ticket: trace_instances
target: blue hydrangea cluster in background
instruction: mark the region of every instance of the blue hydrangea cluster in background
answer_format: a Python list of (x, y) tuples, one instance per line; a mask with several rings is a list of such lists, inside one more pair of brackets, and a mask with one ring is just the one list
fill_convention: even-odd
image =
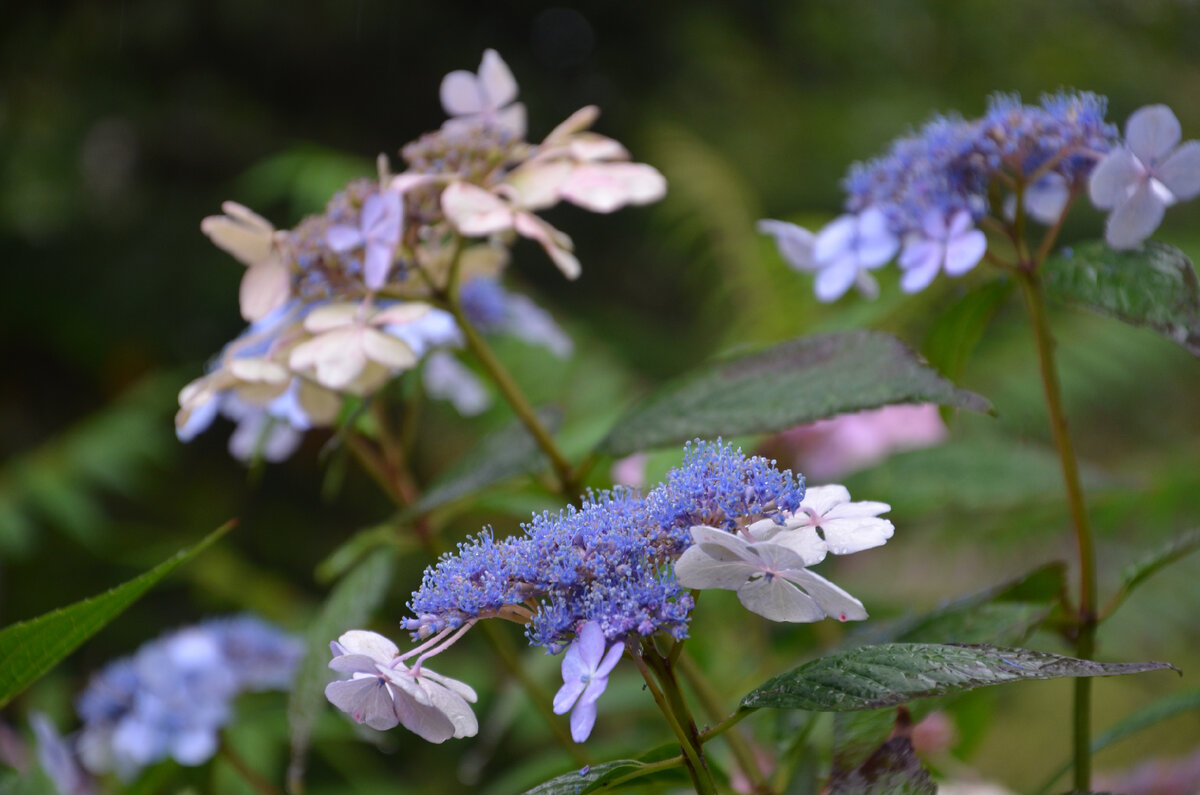
[[(1029, 106), (1012, 94), (993, 94), (982, 118), (968, 120), (955, 116), (937, 116), (915, 133), (896, 139), (882, 156), (852, 166), (844, 182), (847, 212), (816, 233), (781, 221), (763, 220), (758, 229), (775, 237), (785, 260), (796, 269), (816, 273), (815, 291), (819, 301), (835, 301), (854, 285), (870, 296), (878, 290), (871, 272), (897, 259), (902, 272), (900, 286), (906, 293), (924, 290), (941, 271), (956, 278), (973, 269), (988, 253), (987, 226), (1013, 241), (1022, 238), (1025, 216), (1054, 229), (1079, 195), (1088, 194), (1097, 208), (1111, 211), (1104, 236), (1112, 248), (1125, 249), (1138, 246), (1159, 226), (1166, 206), (1200, 195), (1200, 143), (1192, 141), (1177, 147), (1182, 129), (1170, 108), (1149, 105), (1130, 116), (1123, 142), (1115, 125), (1105, 121), (1107, 99), (1089, 92), (1061, 91)], [(1033, 262), (1008, 262), (1009, 267), (1033, 267)]]
[(772, 460), (748, 456), (721, 442), (697, 442), (687, 447), (683, 463), (669, 474), (667, 481), (643, 496), (623, 489), (590, 494), (579, 509), (571, 507), (557, 514), (543, 513), (524, 526), (524, 535), (497, 540), (488, 530), (459, 546), (457, 554), (447, 556), (426, 571), (422, 587), (414, 594), (409, 607), (418, 617), (404, 622), (421, 639), (481, 617), (508, 617), (528, 623), (527, 632), (532, 642), (557, 653), (573, 640), (581, 623), (595, 621), (610, 641), (634, 633), (644, 637), (662, 630), (677, 638), (684, 638), (694, 599), (676, 580), (669, 564), (691, 544), (689, 529), (697, 523), (729, 528), (796, 510), (804, 496), (804, 479), (774, 468)]
[(303, 652), (302, 642), (252, 615), (211, 620), (172, 632), (143, 645), (133, 656), (116, 660), (94, 676), (77, 701), (77, 711), (84, 724), (77, 737), (76, 748), (83, 765), (94, 774), (113, 772), (123, 780), (131, 780), (142, 768), (169, 757), (184, 765), (198, 765), (210, 759), (218, 748), (220, 729), (232, 718), (232, 700), (242, 692), (287, 689)]

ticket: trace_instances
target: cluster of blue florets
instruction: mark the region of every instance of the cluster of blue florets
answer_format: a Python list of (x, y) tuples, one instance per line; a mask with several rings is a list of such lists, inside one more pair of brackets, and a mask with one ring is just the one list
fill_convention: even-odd
[(546, 512), (524, 525), (524, 535), (497, 540), (489, 530), (460, 544), (456, 554), (446, 556), (426, 570), (423, 582), (409, 604), (416, 617), (403, 623), (420, 638), (473, 619), (498, 616), (507, 606), (522, 605), (534, 611), (526, 629), (531, 642), (557, 652), (575, 637), (578, 627), (586, 621), (597, 621), (610, 641), (634, 633), (645, 637), (662, 630), (677, 638), (685, 638), (693, 599), (676, 581), (669, 564), (691, 544), (689, 527), (699, 524), (730, 528), (738, 524), (776, 516), (783, 510), (795, 510), (804, 496), (803, 480), (759, 457), (747, 457), (727, 444), (700, 442), (687, 446), (683, 463), (669, 474), (667, 481), (643, 496), (627, 488), (590, 494), (579, 508), (570, 507), (556, 514)]
[(84, 723), (76, 744), (81, 763), (93, 773), (113, 772), (127, 781), (143, 768), (169, 756), (184, 765), (199, 765), (211, 757), (218, 747), (218, 731), (231, 719), (233, 697), (243, 692), (287, 688), (304, 649), (301, 641), (252, 616), (213, 620), (178, 630), (143, 645), (133, 656), (115, 661), (95, 675), (77, 701), (76, 710)]
[(899, 235), (922, 228), (923, 218), (934, 209), (944, 218), (964, 209), (976, 220), (989, 213), (999, 216), (1003, 208), (992, 206), (989, 190), (997, 173), (1044, 186), (1056, 181), (1075, 191), (1084, 186), (1093, 167), (1118, 141), (1117, 127), (1105, 121), (1106, 99), (1090, 92), (1064, 92), (1043, 97), (1040, 105), (1024, 105), (1016, 94), (993, 94), (984, 117), (972, 121), (953, 116), (937, 116), (914, 134), (896, 140), (885, 155), (853, 166), (844, 182), (848, 210), (857, 213), (873, 206), (886, 214), (892, 232)]

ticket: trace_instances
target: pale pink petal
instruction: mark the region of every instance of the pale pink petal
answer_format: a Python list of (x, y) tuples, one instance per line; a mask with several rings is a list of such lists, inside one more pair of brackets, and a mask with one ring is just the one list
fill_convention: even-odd
[(806, 569), (797, 569), (784, 572), (780, 575), (804, 590), (808, 595), (822, 610), (823, 614), (842, 621), (851, 620), (862, 620), (867, 618), (867, 614), (861, 602), (828, 580)]
[(224, 201), (221, 206), (221, 211), (231, 218), (236, 220), (245, 226), (268, 232), (274, 232), (274, 226), (263, 217), (242, 204), (231, 201)]
[(549, 161), (532, 161), (516, 169), (507, 177), (505, 184), (514, 191), (517, 204), (526, 210), (536, 210), (551, 207), (559, 202), (561, 189), (568, 179), (575, 166), (567, 160), (551, 160)]
[(337, 643), (349, 653), (367, 655), (379, 663), (388, 664), (399, 654), (399, 650), (395, 643), (385, 636), (375, 632), (362, 630), (350, 630), (339, 636)]
[(407, 698), (402, 695), (395, 702), (396, 713), (399, 717), (399, 722), (415, 734), (430, 743), (439, 744), (455, 736), (456, 728), (452, 720), (434, 704), (422, 704), (411, 698)]
[(487, 49), (484, 53), (479, 71), (479, 81), (491, 108), (501, 108), (516, 99), (518, 92), (518, 87), (514, 77), (508, 66), (494, 49)]
[(378, 326), (397, 324), (407, 324), (423, 318), (431, 311), (432, 307), (428, 304), (416, 301), (408, 301), (391, 305), (371, 316), (371, 324)]
[(587, 162), (594, 161), (615, 161), (628, 160), (630, 155), (623, 145), (613, 139), (594, 133), (582, 133), (573, 137), (569, 144), (568, 149), (570, 156), (579, 161)]
[(279, 363), (261, 357), (247, 357), (232, 360), (228, 362), (228, 371), (237, 379), (250, 382), (261, 382), (277, 384), (290, 381), (291, 375), (288, 369)]
[(748, 610), (772, 621), (799, 623), (808, 623), (822, 620), (826, 615), (825, 611), (810, 598), (781, 577), (768, 577), (764, 576), (747, 582), (737, 590), (738, 599)]
[(515, 214), (514, 225), (517, 232), (523, 236), (538, 241), (567, 279), (577, 279), (581, 272), (581, 266), (577, 258), (571, 253), (572, 245), (570, 238), (534, 215), (524, 212)]
[(402, 195), (415, 188), (430, 184), (438, 179), (436, 175), (403, 173), (394, 177), (390, 183), (390, 190)]
[(598, 106), (590, 105), (577, 110), (553, 129), (543, 142), (543, 146), (550, 147), (567, 144), (569, 139), (576, 134), (592, 126), (598, 117), (600, 112)]
[(627, 204), (645, 204), (661, 199), (666, 193), (666, 181), (662, 174), (649, 165), (637, 163), (598, 163), (577, 166), (560, 189), (563, 198), (592, 211), (605, 213), (613, 211)]
[(1151, 105), (1140, 109), (1130, 116), (1126, 128), (1126, 141), (1130, 150), (1146, 163), (1156, 160), (1168, 154), (1181, 139), (1181, 129), (1179, 121), (1169, 107), (1162, 105)]
[(484, 99), (481, 93), (479, 79), (474, 73), (464, 70), (455, 70), (444, 77), (440, 87), (440, 97), (442, 105), (447, 114), (457, 116), (480, 113), (485, 109)]
[(311, 311), (306, 317), (304, 323), (305, 329), (311, 332), (317, 333), (354, 324), (357, 322), (362, 309), (361, 305), (357, 303), (343, 302), (319, 306)]
[(280, 261), (272, 256), (248, 267), (241, 281), (239, 291), (239, 303), (243, 318), (250, 322), (261, 319), (285, 304), (291, 295), (291, 280), (287, 267)]
[(526, 109), (523, 103), (515, 103), (499, 111), (496, 115), (496, 124), (516, 138), (523, 139), (526, 132)]
[(482, 188), (462, 182), (455, 182), (444, 190), (441, 197), (442, 208), (446, 216), (462, 234), (469, 236), (483, 236), (513, 227), (513, 212), (503, 200)]

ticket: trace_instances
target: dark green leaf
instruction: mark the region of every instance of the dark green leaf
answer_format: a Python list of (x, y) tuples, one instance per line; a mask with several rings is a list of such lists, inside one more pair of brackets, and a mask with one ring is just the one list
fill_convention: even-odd
[(1009, 582), (972, 595), (922, 615), (883, 626), (869, 634), (871, 641), (877, 643), (887, 641), (1011, 645), (1020, 643), (1049, 616), (1057, 604), (1064, 586), (1065, 566), (1061, 563), (1051, 563)]
[(898, 705), (908, 701), (1014, 681), (1125, 674), (1174, 668), (1163, 662), (1107, 663), (1076, 659), (1039, 651), (981, 645), (958, 645), (899, 643), (862, 647), (814, 660), (766, 682), (742, 699), (742, 706), (840, 712)]
[(397, 517), (386, 522), (366, 528), (356, 533), (327, 556), (316, 566), (315, 577), (318, 582), (327, 584), (339, 578), (355, 566), (372, 551), (382, 546), (388, 546), (401, 554), (417, 548), (417, 540), (412, 533), (399, 533), (400, 522)]
[(1121, 573), (1121, 585), (1105, 611), (1105, 618), (1109, 615), (1143, 582), (1160, 570), (1172, 563), (1186, 556), (1200, 547), (1200, 527), (1185, 533), (1143, 559), (1128, 566)]
[(921, 349), (931, 366), (953, 381), (960, 378), (970, 356), (982, 338), (988, 325), (1011, 291), (1014, 282), (1010, 280), (999, 280), (988, 282), (958, 299), (937, 317), (931, 325)]
[(348, 630), (360, 628), (383, 599), (391, 582), (396, 554), (392, 548), (381, 548), (368, 555), (334, 587), (319, 614), (312, 623), (306, 636), (307, 653), (299, 665), (289, 699), (288, 716), (291, 727), (291, 761), (288, 772), (289, 791), (302, 792), (305, 760), (316, 720), (325, 704), (324, 687), (332, 678), (328, 668), (330, 642)]
[[(1157, 700), (1125, 718), (1092, 739), (1091, 750), (1093, 754), (1149, 727), (1180, 714), (1200, 709), (1200, 688), (1188, 691), (1172, 694)], [(1042, 793), (1048, 792), (1055, 782), (1070, 769), (1072, 762), (1068, 761), (1061, 766), (1044, 784), (1037, 792)]]
[(0, 631), (0, 708), (121, 613), (148, 590), (180, 565), (201, 552), (230, 530), (235, 524), (231, 522), (214, 531), (192, 547), (181, 550), (151, 570), (104, 593), (30, 620), (11, 625)]
[(1136, 249), (1116, 251), (1100, 241), (1092, 241), (1069, 249), (1069, 255), (1061, 254), (1047, 260), (1044, 266), (1045, 282), (1048, 295), (1118, 318), (1133, 325), (1154, 329), (1181, 345), (1194, 355), (1200, 355), (1200, 283), (1189, 259), (1178, 249), (1159, 241), (1148, 241)]
[[(526, 474), (536, 473), (545, 467), (546, 459), (536, 442), (522, 424), (516, 422), (484, 438), (476, 448), (464, 456), (459, 464), (451, 467), (435, 481), (406, 514), (411, 515), (421, 514), (504, 481)], [(561, 424), (561, 413), (551, 409), (541, 409), (538, 414), (540, 421), (552, 432)]]
[(526, 791), (524, 795), (582, 795), (602, 789), (606, 783), (644, 767), (645, 763), (634, 760), (622, 759), (595, 765), (558, 776)]
[(841, 413), (900, 403), (934, 402), (983, 412), (991, 410), (990, 403), (980, 395), (958, 388), (919, 361), (915, 354), (896, 338), (880, 332), (854, 331), (800, 338), (759, 351), (721, 359), (671, 383), (641, 401), (617, 423), (599, 449), (614, 456), (681, 443), (697, 437), (707, 438), (781, 430)]

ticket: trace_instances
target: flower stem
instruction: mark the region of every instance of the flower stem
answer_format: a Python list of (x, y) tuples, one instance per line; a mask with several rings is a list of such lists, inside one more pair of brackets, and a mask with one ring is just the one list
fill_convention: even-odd
[[(1041, 279), (1035, 263), (1027, 263), (1018, 273), (1034, 332), (1045, 399), (1052, 431), (1059, 456), (1076, 542), (1080, 571), (1080, 586), (1078, 610), (1076, 617), (1076, 655), (1082, 659), (1090, 659), (1094, 655), (1097, 617), (1096, 551), (1082, 488), (1076, 454), (1068, 430), (1057, 373), (1054, 348), (1055, 342), (1050, 328)], [(1090, 785), (1091, 752), (1090, 747), (1091, 697), (1091, 678), (1083, 677), (1075, 680), (1073, 742), (1074, 788), (1086, 792)]]
[(283, 791), (277, 788), (257, 771), (250, 767), (244, 759), (230, 748), (227, 743), (223, 742), (218, 746), (218, 754), (223, 759), (248, 783), (253, 790), (261, 795), (283, 795)]
[(717, 790), (710, 771), (704, 761), (700, 737), (673, 674), (649, 641), (644, 641), (640, 650), (632, 650), (630, 654), (646, 682), (651, 694), (680, 743), (685, 759), (685, 766), (698, 795), (715, 795)]
[[(685, 652), (676, 656), (680, 671), (691, 685), (705, 710), (713, 721), (720, 721), (726, 714), (720, 703), (720, 698), (716, 690), (700, 668)], [(739, 766), (752, 784), (755, 792), (771, 792), (770, 786), (755, 757), (752, 748), (740, 731), (734, 730), (726, 733), (725, 738)], [(682, 645), (677, 642), (676, 647)]]

